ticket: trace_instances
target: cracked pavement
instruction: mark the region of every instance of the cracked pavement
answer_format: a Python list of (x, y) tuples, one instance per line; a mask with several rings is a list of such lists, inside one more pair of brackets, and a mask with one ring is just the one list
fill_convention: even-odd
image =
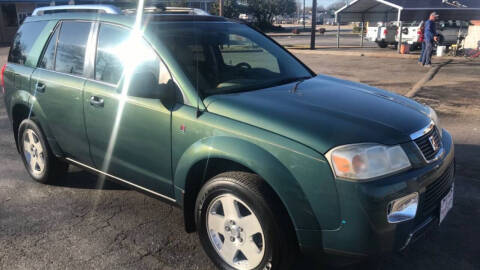
[[(28, 175), (16, 150), (10, 124), (5, 111), (3, 99), (0, 95), (0, 181), (0, 269), (177, 269), (215, 269), (204, 253), (196, 234), (188, 234), (184, 231), (182, 210), (107, 181), (98, 181), (98, 177), (71, 166), (68, 177), (56, 185), (44, 185), (34, 182)], [(477, 102), (479, 93), (470, 90), (475, 87), (473, 73), (479, 74), (480, 66), (474, 64), (472, 73), (468, 73), (470, 69), (457, 65), (442, 69), (437, 79), (428, 83), (417, 99), (432, 105), (439, 110), (444, 125), (455, 137), (458, 172), (454, 207), (439, 230), (423, 238), (401, 254), (396, 254), (381, 261), (377, 269), (480, 269), (480, 248), (478, 244), (480, 237), (480, 157), (480, 111)], [(395, 66), (395, 72), (389, 72), (387, 60), (379, 58), (367, 58), (316, 56), (299, 56), (317, 72), (327, 69), (323, 63), (334, 63), (327, 73), (374, 84), (402, 93), (404, 83), (416, 83), (408, 75), (418, 78), (420, 69), (412, 60), (400, 61), (403, 67)], [(463, 69), (467, 73), (457, 74), (458, 83), (445, 73)], [(447, 90), (442, 79), (449, 82)], [(312, 269), (304, 266), (296, 269)], [(362, 69), (358, 74), (354, 69)]]

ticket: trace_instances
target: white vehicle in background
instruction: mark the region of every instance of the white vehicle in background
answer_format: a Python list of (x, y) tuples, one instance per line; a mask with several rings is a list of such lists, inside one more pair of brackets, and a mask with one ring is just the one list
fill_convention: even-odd
[(367, 29), (366, 39), (377, 43), (378, 47), (385, 48), (389, 45), (396, 45), (398, 42), (396, 38), (397, 32), (398, 27), (393, 23), (387, 23), (387, 24), (379, 22), (374, 26), (368, 26)]
[(239, 17), (239, 19), (247, 22), (253, 22), (254, 20), (253, 16), (248, 14), (240, 14)]
[[(404, 23), (402, 27), (402, 43), (405, 43), (410, 44), (410, 49), (413, 50), (419, 49), (421, 48), (421, 44), (420, 40), (423, 33), (421, 29), (424, 25), (424, 24), (423, 20), (419, 22), (416, 21), (408, 23)], [(397, 36), (396, 38), (398, 44), (399, 37)]]
[[(439, 21), (437, 24), (437, 33), (439, 37), (439, 45), (448, 46), (457, 43), (457, 41), (465, 38), (468, 32), (469, 23), (464, 21)], [(397, 45), (400, 37), (398, 30), (398, 26), (393, 22), (387, 24), (386, 27), (383, 23), (379, 23), (375, 26), (369, 26), (367, 29), (367, 33), (366, 38), (369, 40), (377, 43), (380, 48), (385, 48), (389, 45)], [(414, 21), (412, 22), (404, 23), (402, 26), (402, 43), (410, 44), (411, 49), (413, 50), (421, 48), (420, 37), (422, 32), (420, 28), (424, 25), (424, 21)]]
[[(445, 46), (449, 46), (458, 42), (464, 39), (468, 33), (469, 22), (463, 21), (459, 21), (452, 20), (448, 21), (441, 21), (437, 22), (437, 34), (439, 38), (438, 44)], [(421, 28), (424, 24), (424, 20), (419, 22), (415, 21), (414, 22), (406, 24), (402, 28), (402, 42), (410, 44), (413, 49), (420, 48), (421, 46), (420, 40)]]

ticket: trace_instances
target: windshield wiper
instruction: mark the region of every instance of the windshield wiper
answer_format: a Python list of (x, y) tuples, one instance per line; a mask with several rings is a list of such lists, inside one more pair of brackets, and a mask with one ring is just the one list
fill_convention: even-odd
[(311, 76), (302, 76), (300, 77), (295, 77), (287, 78), (276, 81), (275, 81), (267, 86), (267, 87), (271, 87), (275, 86), (282, 85), (294, 82), (303, 82), (304, 80), (312, 78)]
[(306, 80), (310, 78), (313, 78), (311, 77), (306, 76), (304, 77), (297, 78), (298, 80), (295, 84), (291, 91), (291, 93), (295, 93), (297, 90), (299, 85), (305, 81)]
[[(271, 82), (265, 82), (259, 85), (258, 84), (254, 85), (252, 85), (249, 87), (244, 87), (237, 89), (232, 89), (227, 92), (230, 94), (234, 93), (252, 91), (262, 89), (269, 88), (294, 82), (303, 82), (304, 80), (312, 78), (312, 76), (303, 76), (301, 77), (294, 77), (282, 79)], [(217, 94), (227, 94), (227, 93), (223, 92), (224, 93), (214, 93)]]

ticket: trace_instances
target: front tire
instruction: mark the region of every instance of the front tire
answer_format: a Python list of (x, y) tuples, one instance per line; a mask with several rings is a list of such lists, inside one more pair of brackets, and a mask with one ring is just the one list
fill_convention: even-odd
[(274, 200), (275, 196), (265, 182), (256, 174), (241, 172), (231, 172), (217, 175), (205, 184), (200, 191), (196, 203), (196, 225), (200, 240), (207, 254), (219, 269), (249, 269), (259, 270), (276, 269), (290, 269), (296, 255), (297, 245), (292, 232), (285, 224), (289, 224), (282, 217), (278, 202)]
[(64, 176), (68, 169), (68, 164), (57, 159), (53, 154), (50, 149), (43, 133), (37, 124), (33, 121), (29, 119), (25, 119), (21, 123), (18, 130), (18, 138), (19, 148), (23, 162), (28, 172), (33, 179), (41, 183), (53, 183)]

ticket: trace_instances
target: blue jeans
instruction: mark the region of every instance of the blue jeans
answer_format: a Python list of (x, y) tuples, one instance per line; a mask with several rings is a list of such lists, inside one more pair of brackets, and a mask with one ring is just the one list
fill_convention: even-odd
[(425, 65), (431, 65), (431, 59), (433, 51), (433, 41), (425, 41), (425, 50), (423, 55), (422, 64)]
[(422, 47), (420, 56), (418, 62), (423, 63), (423, 59), (425, 50), (425, 42), (422, 42), (421, 44), (421, 48)]

